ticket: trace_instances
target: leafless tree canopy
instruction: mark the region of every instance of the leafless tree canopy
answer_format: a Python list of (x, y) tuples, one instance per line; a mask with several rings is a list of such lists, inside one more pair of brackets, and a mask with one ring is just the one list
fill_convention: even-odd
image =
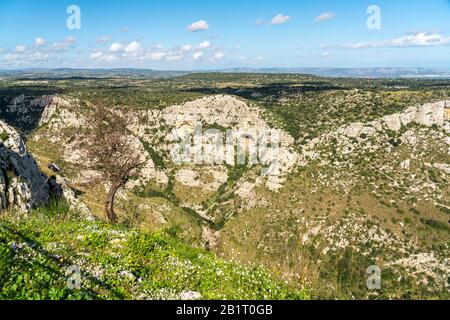
[(143, 164), (141, 157), (132, 146), (133, 140), (126, 127), (126, 120), (108, 109), (102, 104), (98, 104), (92, 112), (91, 123), (91, 128), (86, 146), (89, 165), (92, 169), (100, 172), (104, 181), (109, 183), (110, 189), (105, 204), (105, 211), (108, 218), (112, 223), (117, 223), (117, 216), (114, 210), (114, 201), (116, 193), (129, 179), (134, 170)]

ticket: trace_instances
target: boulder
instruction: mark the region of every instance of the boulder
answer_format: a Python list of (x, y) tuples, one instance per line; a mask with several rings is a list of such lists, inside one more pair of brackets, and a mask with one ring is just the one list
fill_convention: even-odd
[(175, 179), (183, 185), (188, 186), (194, 187), (198, 187), (200, 184), (198, 173), (192, 170), (186, 169), (182, 169), (177, 172)]
[(426, 104), (420, 107), (418, 110), (415, 120), (416, 123), (426, 126), (430, 126), (434, 125), (443, 126), (444, 122), (444, 115), (445, 111), (444, 110), (446, 103), (446, 101), (441, 101), (441, 102)]
[(385, 127), (389, 130), (394, 131), (396, 132), (400, 130), (402, 125), (399, 114), (393, 114), (391, 115), (390, 115), (383, 117), (383, 123)]
[(408, 159), (404, 161), (400, 164), (401, 169), (406, 170), (410, 170), (411, 162), (411, 161), (412, 160)]
[(202, 299), (202, 297), (201, 293), (194, 291), (183, 291), (180, 295), (180, 300), (198, 300)]

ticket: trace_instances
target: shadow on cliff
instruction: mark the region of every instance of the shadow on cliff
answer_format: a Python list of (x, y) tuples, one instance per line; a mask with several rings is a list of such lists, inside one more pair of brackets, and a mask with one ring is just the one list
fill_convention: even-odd
[(0, 89), (0, 119), (4, 121), (18, 130), (23, 138), (30, 134), (38, 125), (45, 107), (37, 106), (29, 106), (25, 109), (8, 108), (14, 98), (24, 94), (27, 100), (32, 100), (41, 96), (52, 96), (64, 91), (61, 89), (42, 86), (42, 87), (12, 88), (4, 88)]

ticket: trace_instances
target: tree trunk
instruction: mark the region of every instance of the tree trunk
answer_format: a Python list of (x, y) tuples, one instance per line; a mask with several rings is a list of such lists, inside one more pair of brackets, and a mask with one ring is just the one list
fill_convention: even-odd
[(116, 192), (120, 188), (116, 186), (112, 186), (108, 194), (105, 204), (105, 211), (107, 216), (109, 220), (112, 224), (116, 224), (118, 221), (117, 216), (114, 210), (114, 203)]

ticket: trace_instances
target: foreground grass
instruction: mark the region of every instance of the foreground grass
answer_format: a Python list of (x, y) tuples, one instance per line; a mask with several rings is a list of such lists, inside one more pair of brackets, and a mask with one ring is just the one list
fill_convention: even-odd
[[(251, 268), (220, 260), (211, 253), (187, 246), (171, 232), (163, 232), (151, 234), (118, 226), (112, 226), (99, 221), (86, 221), (69, 212), (64, 205), (54, 205), (49, 209), (41, 209), (25, 217), (4, 216), (0, 218), (0, 299), (178, 299), (183, 291), (198, 291), (204, 299), (308, 299), (308, 294), (304, 291), (290, 288), (280, 281), (273, 278), (263, 269), (259, 267)], [(70, 289), (68, 283), (77, 284), (81, 278), (80, 289)], [(77, 268), (81, 274), (77, 277)]]

